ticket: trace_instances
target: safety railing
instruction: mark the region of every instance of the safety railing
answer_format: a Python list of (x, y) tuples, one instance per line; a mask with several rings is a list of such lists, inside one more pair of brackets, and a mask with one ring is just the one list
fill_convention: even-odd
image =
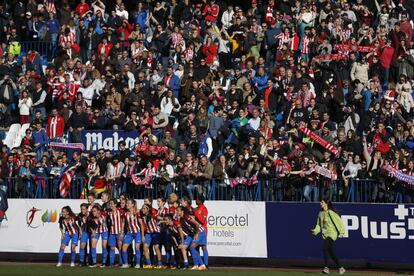
[[(266, 179), (260, 178), (253, 184), (248, 184), (231, 180), (205, 179), (166, 181), (158, 177), (152, 177), (146, 185), (136, 185), (129, 179), (121, 179), (117, 181), (107, 181), (100, 179), (94, 183), (102, 183), (95, 186), (85, 177), (74, 177), (71, 182), (70, 188), (66, 198), (77, 199), (85, 197), (90, 190), (99, 193), (105, 190), (110, 191), (114, 197), (119, 197), (120, 193), (125, 193), (134, 198), (139, 199), (150, 196), (154, 198), (165, 197), (174, 192), (178, 197), (187, 196), (193, 200), (198, 194), (203, 194), (207, 200), (229, 200), (252, 201), (301, 201), (317, 202), (323, 199), (328, 198), (335, 202), (377, 202), (400, 203), (412, 201), (408, 191), (406, 194), (404, 188), (388, 188), (383, 184), (371, 179), (352, 179), (347, 186), (343, 181), (335, 181), (328, 184), (323, 181), (311, 184), (300, 181), (290, 181), (290, 179)], [(35, 176), (30, 178), (16, 177), (1, 179), (0, 185), (7, 185), (7, 193), (10, 198), (61, 198), (59, 188), (61, 179), (54, 177), (43, 177)]]
[(25, 53), (27, 53), (30, 51), (34, 51), (38, 52), (41, 56), (45, 56), (49, 60), (52, 58), (56, 51), (56, 49), (54, 49), (53, 44), (49, 41), (22, 41), (21, 43), (20, 41), (21, 47), (21, 51)]

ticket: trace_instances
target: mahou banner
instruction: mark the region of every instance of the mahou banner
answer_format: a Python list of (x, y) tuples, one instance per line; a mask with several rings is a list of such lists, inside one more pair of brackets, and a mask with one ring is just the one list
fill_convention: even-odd
[(86, 151), (97, 151), (101, 149), (109, 150), (113, 152), (119, 152), (118, 143), (125, 140), (126, 148), (134, 149), (139, 142), (139, 131), (105, 130), (100, 131), (98, 130), (86, 130), (82, 132), (82, 142), (84, 145)]

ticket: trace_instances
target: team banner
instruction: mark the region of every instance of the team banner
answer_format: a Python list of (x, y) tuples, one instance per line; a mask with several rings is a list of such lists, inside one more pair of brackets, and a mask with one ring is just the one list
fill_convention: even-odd
[(133, 149), (138, 144), (139, 140), (139, 135), (138, 131), (134, 131), (110, 130), (104, 130), (100, 131), (94, 130), (83, 130), (82, 133), (82, 142), (84, 145), (86, 151), (96, 151), (99, 149), (111, 150), (113, 152), (119, 151), (118, 145), (120, 141), (125, 141), (127, 148)]
[[(414, 246), (414, 205), (394, 204), (334, 204), (334, 208), (339, 212), (345, 227), (345, 233), (344, 238), (339, 238), (335, 244), (337, 256), (344, 260), (367, 263), (383, 262), (398, 263), (414, 263), (414, 254), (408, 254)], [(316, 225), (317, 217), (320, 208), (319, 203), (267, 203), (267, 212), (268, 254), (269, 258), (292, 260), (318, 260), (322, 263), (322, 236), (312, 236), (311, 230)]]
[[(87, 201), (81, 200), (49, 199), (9, 199), (9, 208), (6, 214), (8, 219), (3, 221), (0, 226), (0, 252), (58, 253), (61, 236), (58, 223), (61, 207), (69, 205), (75, 213), (80, 213), (80, 204)], [(266, 231), (266, 206), (264, 202), (236, 202), (212, 201), (205, 203), (209, 211), (208, 220), (208, 244), (210, 256), (237, 257), (267, 257)], [(142, 207), (143, 201), (137, 199), (137, 205)], [(97, 251), (101, 252), (99, 241)], [(70, 251), (69, 246), (65, 250)]]

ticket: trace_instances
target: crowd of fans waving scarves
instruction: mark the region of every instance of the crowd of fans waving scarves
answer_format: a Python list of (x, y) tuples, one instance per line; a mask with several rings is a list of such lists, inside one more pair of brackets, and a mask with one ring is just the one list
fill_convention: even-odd
[[(140, 173), (145, 176), (167, 172), (166, 182), (217, 179), (223, 186), (256, 185), (258, 179), (275, 179), (277, 185), (301, 187), (307, 200), (318, 200), (309, 194), (320, 194), (339, 181), (345, 194), (357, 179), (373, 179), (375, 183), (371, 201), (384, 201), (397, 194), (403, 195), (401, 200), (411, 202), (414, 195), (411, 176), (414, 169), (413, 82), (414, 64), (412, 42), (414, 3), (405, 0), (307, 1), (194, 1), (91, 1), (17, 0), (0, 3), (0, 76), (0, 126), (7, 130), (13, 123), (30, 124), (19, 148), (2, 147), (1, 181), (6, 182), (8, 178), (50, 177), (52, 171), (57, 180), (75, 162), (83, 162), (76, 170), (75, 176), (98, 176), (108, 181)], [(145, 158), (130, 154), (134, 149), (124, 149), (114, 156), (104, 149), (87, 155), (67, 156), (65, 150), (50, 147), (50, 141), (78, 143), (82, 142), (82, 130), (138, 130), (141, 143), (161, 146), (169, 148), (165, 158)], [(29, 42), (48, 43), (51, 57), (48, 62), (42, 53), (24, 46)]]

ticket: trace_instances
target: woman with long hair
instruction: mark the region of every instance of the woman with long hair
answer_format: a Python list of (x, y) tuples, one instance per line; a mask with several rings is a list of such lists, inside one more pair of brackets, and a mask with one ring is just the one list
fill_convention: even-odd
[(144, 268), (147, 269), (153, 268), (152, 264), (150, 257), (150, 246), (153, 245), (157, 258), (157, 264), (154, 268), (157, 269), (162, 269), (161, 253), (159, 243), (160, 245), (160, 230), (157, 219), (157, 214), (153, 214), (151, 205), (147, 204), (144, 204), (141, 210), (144, 228), (145, 230), (145, 234), (143, 242), (144, 242), (144, 253), (146, 265), (144, 265)]
[(313, 235), (317, 235), (322, 231), (323, 244), (323, 248), (324, 266), (323, 273), (329, 274), (328, 260), (329, 255), (335, 263), (339, 270), (339, 274), (345, 274), (345, 269), (341, 265), (339, 260), (336, 256), (333, 246), (334, 243), (338, 237), (342, 237), (345, 233), (345, 229), (341, 219), (339, 215), (333, 210), (331, 201), (327, 199), (323, 199), (320, 204), (322, 210), (319, 212), (315, 228), (311, 230)]
[(80, 266), (84, 266), (85, 265), (86, 245), (89, 244), (90, 237), (90, 233), (88, 227), (89, 210), (88, 212), (89, 205), (87, 203), (83, 203), (80, 205), (81, 211), (78, 216), (78, 223), (80, 230), (81, 234), (80, 235), (80, 245), (79, 254), (80, 262)]
[(106, 212), (102, 210), (100, 206), (97, 204), (92, 207), (91, 214), (91, 218), (93, 222), (91, 226), (91, 247), (92, 263), (89, 267), (96, 267), (97, 259), (97, 254), (96, 249), (100, 236), (102, 240), (102, 266), (100, 267), (105, 267), (106, 262), (108, 253), (107, 248), (108, 237), (107, 216)]
[(71, 261), (70, 266), (73, 267), (75, 266), (76, 251), (76, 247), (78, 243), (79, 232), (79, 228), (77, 224), (77, 219), (70, 206), (64, 206), (61, 211), (61, 215), (59, 219), (59, 226), (61, 233), (61, 245), (59, 250), (57, 267), (61, 267), (64, 255), (64, 251), (71, 241)]
[(30, 111), (33, 104), (33, 102), (28, 93), (27, 90), (25, 90), (21, 92), (21, 96), (18, 103), (20, 119), (20, 124), (28, 124), (29, 122)]
[(134, 241), (135, 245), (135, 268), (140, 268), (141, 253), (140, 248), (142, 241), (144, 241), (144, 236), (143, 225), (142, 221), (140, 217), (139, 211), (137, 208), (135, 199), (127, 199), (127, 211), (125, 215), (125, 220), (127, 227), (127, 232), (123, 240), (122, 245), (122, 256), (124, 263), (123, 268), (129, 268), (128, 261), (128, 248)]
[[(115, 199), (111, 199), (109, 202), (108, 221), (107, 219), (109, 233), (108, 240), (108, 244), (110, 248), (109, 255), (110, 266), (113, 267), (115, 260), (115, 249), (117, 249), (119, 253), (119, 267), (123, 267), (123, 260), (121, 250), (124, 237), (124, 224), (125, 226), (124, 211), (117, 207), (117, 202)], [(127, 258), (126, 261), (127, 263)]]

